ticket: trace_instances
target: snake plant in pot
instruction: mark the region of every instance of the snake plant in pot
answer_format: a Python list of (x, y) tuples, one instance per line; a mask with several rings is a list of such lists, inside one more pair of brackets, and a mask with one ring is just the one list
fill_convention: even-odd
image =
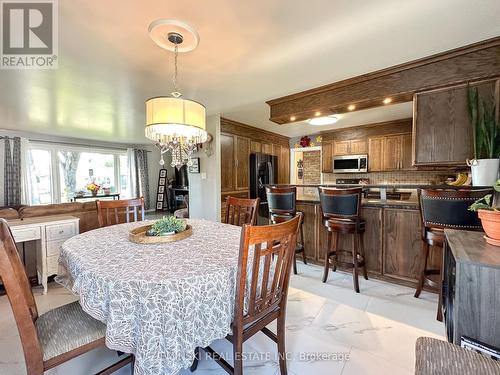
[(468, 108), (473, 130), (473, 139), (474, 159), (466, 161), (471, 168), (472, 176), (472, 184), (475, 186), (492, 186), (497, 179), (500, 163), (500, 128), (496, 111), (495, 100), (486, 100), (479, 95), (478, 88), (468, 86), (467, 90)]
[(500, 209), (499, 205), (500, 185), (500, 179), (498, 179), (493, 186), (495, 193), (487, 195), (473, 203), (468, 210), (477, 211), (486, 235), (485, 237), (487, 242), (496, 246), (500, 246)]

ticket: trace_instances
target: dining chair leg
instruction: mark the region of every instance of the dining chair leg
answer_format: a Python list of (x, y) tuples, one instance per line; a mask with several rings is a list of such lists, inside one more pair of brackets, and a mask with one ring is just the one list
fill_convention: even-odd
[(243, 360), (242, 356), (243, 352), (243, 339), (242, 335), (236, 335), (234, 336), (233, 347), (234, 369), (233, 375), (243, 375)]
[(297, 269), (296, 258), (296, 254), (294, 254), (293, 259), (293, 271), (296, 276), (297, 274)]
[(327, 247), (325, 255), (325, 257), (324, 272), (322, 280), (324, 284), (327, 280), (330, 266), (330, 259), (329, 261), (331, 251), (332, 241), (332, 232), (328, 231), (327, 243)]
[(190, 371), (193, 372), (197, 369), (201, 353), (200, 349), (198, 346), (195, 350), (195, 357), (192, 364), (190, 368)]
[(279, 359), (280, 373), (282, 375), (287, 375), (286, 353), (285, 344), (285, 330), (286, 332), (285, 323), (285, 313), (280, 313), (277, 320), (277, 338), (278, 338), (277, 342)]
[(362, 233), (360, 234), (358, 234), (360, 254), (361, 254), (363, 265), (363, 273), (365, 280), (369, 280), (368, 279), (366, 264), (365, 252), (364, 245), (364, 234)]
[(305, 264), (307, 264), (307, 261), (305, 251), (303, 227), (303, 222), (301, 222), (300, 227), (300, 243), (302, 248), (303, 262)]
[(352, 249), (353, 269), (353, 276), (354, 290), (358, 293), (360, 292), (359, 288), (358, 271), (358, 262), (357, 251), (358, 253), (357, 246), (356, 236), (354, 233), (352, 240)]
[(423, 257), (420, 268), (420, 273), (418, 282), (416, 290), (414, 297), (417, 298), (419, 297), (423, 288), (425, 277), (425, 271), (427, 267), (427, 260), (429, 253), (429, 245), (426, 241), (422, 241), (422, 247)]

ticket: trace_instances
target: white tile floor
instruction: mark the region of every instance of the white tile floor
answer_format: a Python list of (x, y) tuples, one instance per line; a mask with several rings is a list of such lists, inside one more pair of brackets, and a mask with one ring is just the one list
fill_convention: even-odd
[[(414, 362), (414, 343), (419, 336), (444, 337), (444, 325), (435, 320), (437, 296), (423, 292), (420, 299), (413, 298), (414, 289), (374, 280), (360, 279), (361, 294), (353, 293), (351, 275), (346, 273), (330, 273), (329, 280), (326, 284), (321, 283), (322, 268), (315, 266), (305, 265), (299, 263), (299, 275), (293, 276), (288, 301), (286, 344), (290, 354), (288, 363), (289, 375), (315, 374), (344, 375), (413, 374)], [(25, 374), (23, 354), (18, 334), (7, 297), (0, 298), (0, 374)], [(259, 333), (243, 345), (247, 358), (244, 373), (248, 375), (271, 375), (279, 373), (278, 363), (275, 359), (276, 347), (265, 335)], [(105, 349), (97, 349), (47, 373), (61, 375), (87, 375), (105, 367), (116, 360), (116, 353)], [(37, 303), (41, 313), (76, 299), (67, 291), (52, 282), (47, 295), (42, 296), (40, 290), (35, 290)], [(211, 359), (202, 359), (195, 374), (226, 374)], [(231, 346), (224, 340), (219, 340), (212, 345), (220, 352), (231, 352)], [(130, 368), (120, 370), (119, 375), (131, 374)], [(191, 374), (187, 369), (179, 374), (186, 375)], [(257, 358), (258, 352), (265, 357)]]

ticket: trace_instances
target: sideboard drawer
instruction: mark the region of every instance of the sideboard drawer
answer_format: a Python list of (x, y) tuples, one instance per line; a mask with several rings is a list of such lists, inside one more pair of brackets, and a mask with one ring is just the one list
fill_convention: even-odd
[(13, 235), (15, 243), (16, 242), (21, 242), (40, 239), (41, 237), (40, 231), (40, 227), (36, 227), (28, 228), (17, 229), (16, 227), (11, 227), (11, 231)]
[(47, 241), (63, 239), (69, 238), (77, 234), (77, 230), (76, 223), (63, 223), (65, 224), (50, 225), (46, 226), (46, 237)]
[(54, 256), (59, 256), (60, 252), (61, 245), (67, 240), (65, 239), (61, 240), (55, 241), (47, 241), (46, 246), (46, 253), (47, 257)]
[(47, 264), (47, 276), (49, 276), (54, 275), (58, 273), (58, 260), (59, 256), (49, 256), (46, 258)]

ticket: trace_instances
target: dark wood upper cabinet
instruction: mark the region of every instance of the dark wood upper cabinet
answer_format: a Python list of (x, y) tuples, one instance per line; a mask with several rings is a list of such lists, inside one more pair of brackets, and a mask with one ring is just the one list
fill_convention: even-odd
[(234, 139), (235, 137), (231, 135), (222, 134), (220, 135), (221, 157), (221, 191), (231, 191), (235, 190), (235, 176), (234, 174), (235, 170), (233, 165), (235, 157), (234, 152)]
[(411, 153), (412, 137), (411, 133), (407, 133), (370, 138), (368, 144), (368, 155), (369, 171), (391, 171), (412, 169), (411, 162)]
[[(468, 111), (467, 98), (467, 85), (463, 84), (431, 91), (417, 93), (414, 97), (414, 108), (413, 131), (414, 144), (413, 151), (413, 164), (417, 166), (433, 165), (438, 166), (466, 166), (466, 159), (473, 158), (473, 135)], [(483, 97), (493, 95), (498, 104), (498, 92), (495, 88), (499, 80), (490, 80), (470, 84), (476, 86)]]
[(235, 137), (236, 141), (236, 147), (235, 151), (236, 157), (235, 163), (236, 177), (236, 190), (249, 190), (249, 166), (250, 144), (250, 140), (239, 136)]

